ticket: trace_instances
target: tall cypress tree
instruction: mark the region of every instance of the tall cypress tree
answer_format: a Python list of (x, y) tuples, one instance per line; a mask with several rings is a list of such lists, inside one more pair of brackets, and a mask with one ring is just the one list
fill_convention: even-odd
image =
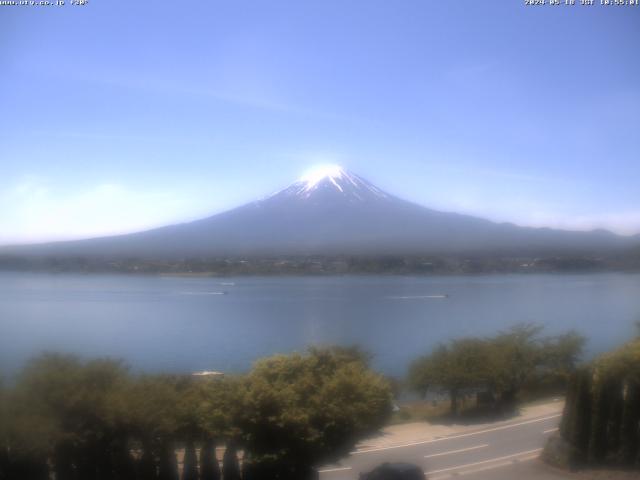
[(48, 480), (50, 476), (49, 468), (45, 458), (38, 458), (21, 457), (17, 458), (12, 458), (8, 466), (7, 478), (10, 480)]
[(73, 457), (72, 446), (67, 442), (59, 442), (54, 449), (53, 456), (54, 469), (56, 476), (56, 480), (75, 480), (76, 476), (75, 467), (73, 463)]
[(578, 393), (579, 373), (577, 372), (570, 377), (565, 398), (565, 404), (559, 428), (560, 435), (565, 439), (574, 443), (574, 435), (576, 416), (576, 405), (575, 405)]
[(174, 449), (170, 442), (162, 446), (160, 450), (161, 454), (160, 455), (158, 467), (158, 480), (179, 480), (177, 461)]
[(150, 440), (143, 441), (143, 450), (142, 455), (137, 465), (138, 480), (157, 480), (157, 470), (155, 457)]
[(183, 473), (182, 480), (199, 480), (199, 474), (197, 464), (197, 458), (195, 449), (193, 441), (189, 440), (185, 446), (185, 450), (183, 464)]
[(8, 452), (6, 446), (0, 443), (0, 480), (7, 480), (7, 471), (9, 463), (8, 460)]
[(221, 475), (220, 468), (216, 454), (215, 446), (215, 442), (211, 440), (207, 440), (202, 445), (200, 453), (200, 468), (201, 480), (221, 480)]
[(129, 446), (126, 437), (121, 437), (113, 444), (111, 455), (111, 460), (113, 471), (113, 480), (137, 480), (136, 471), (133, 458), (130, 452)]
[(587, 370), (581, 376), (579, 384), (575, 407), (576, 409), (576, 425), (575, 430), (576, 446), (582, 454), (582, 461), (586, 461), (586, 457), (589, 443), (591, 427), (591, 413), (593, 400), (591, 395), (592, 383), (592, 379), (591, 372)]
[(610, 353), (603, 355), (590, 366), (577, 371), (572, 380), (567, 393), (565, 409), (560, 430), (561, 437), (570, 444), (570, 462), (573, 467), (602, 464), (619, 465), (630, 467), (640, 466), (640, 339), (637, 339)]
[(223, 480), (241, 480), (240, 469), (238, 460), (237, 455), (237, 447), (233, 441), (229, 441), (226, 446), (226, 448), (223, 457)]
[(618, 461), (621, 447), (621, 434), (624, 405), (625, 384), (621, 378), (613, 378), (609, 385), (610, 395), (609, 419), (607, 427), (606, 445), (607, 453), (607, 461)]
[(620, 459), (622, 464), (628, 466), (633, 466), (640, 451), (640, 385), (634, 381), (627, 381), (624, 390), (624, 403), (622, 417), (622, 423), (620, 439), (621, 443), (620, 454)]
[(591, 433), (589, 441), (588, 456), (589, 463), (594, 464), (602, 463), (607, 454), (607, 430), (609, 418), (611, 399), (611, 392), (609, 388), (609, 382), (600, 377), (595, 383), (594, 388), (594, 396), (592, 412), (591, 429)]

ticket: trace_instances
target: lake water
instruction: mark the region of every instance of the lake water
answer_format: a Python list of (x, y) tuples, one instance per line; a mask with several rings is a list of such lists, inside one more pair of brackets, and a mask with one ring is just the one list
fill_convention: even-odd
[(247, 371), (254, 359), (275, 353), (301, 350), (312, 344), (358, 344), (374, 353), (374, 366), (387, 374), (402, 375), (412, 359), (429, 351), (436, 343), (460, 336), (492, 334), (520, 322), (535, 322), (546, 326), (549, 334), (575, 329), (589, 337), (588, 349), (591, 354), (606, 350), (630, 338), (634, 332), (633, 322), (640, 319), (640, 274), (550, 275), (507, 275), (420, 277), (377, 276), (194, 278), (111, 275), (0, 273), (0, 368), (6, 375), (14, 372), (31, 356), (45, 349), (89, 356), (121, 357), (136, 370), (188, 372), (207, 369), (229, 372)]

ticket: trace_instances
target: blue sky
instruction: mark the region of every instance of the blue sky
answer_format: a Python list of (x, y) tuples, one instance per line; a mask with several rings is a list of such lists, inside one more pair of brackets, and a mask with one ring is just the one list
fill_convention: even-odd
[(184, 2), (92, 0), (85, 7), (0, 7), (0, 119), (0, 244), (83, 237), (130, 231), (201, 217), (247, 202), (283, 187), (317, 163), (338, 163), (367, 178), (385, 190), (421, 204), (522, 224), (582, 229), (605, 227), (624, 234), (640, 233), (640, 7), (525, 7), (521, 1), (478, 2), (345, 0)]

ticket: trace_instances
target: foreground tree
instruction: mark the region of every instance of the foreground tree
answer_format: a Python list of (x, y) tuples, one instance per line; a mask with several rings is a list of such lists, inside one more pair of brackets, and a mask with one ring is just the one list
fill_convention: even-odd
[(15, 392), (5, 392), (3, 405), (0, 405), (0, 442), (2, 450), (0, 452), (0, 478), (4, 480), (22, 479), (37, 480), (47, 480), (49, 476), (49, 470), (47, 460), (56, 430), (47, 416), (30, 412), (30, 408), (24, 404), (25, 397), (19, 398)]
[(559, 436), (551, 440), (545, 449), (543, 457), (553, 463), (563, 466), (577, 467), (591, 465), (603, 465), (622, 466), (627, 468), (640, 469), (640, 339), (636, 339), (615, 351), (600, 357), (590, 365), (580, 370), (573, 375), (570, 388), (567, 395)]
[(217, 480), (223, 477), (216, 455), (216, 442), (226, 444), (223, 469), (227, 468), (225, 475), (232, 479), (239, 478), (239, 468), (234, 443), (240, 434), (238, 427), (239, 416), (242, 410), (241, 380), (234, 377), (227, 376), (223, 378), (203, 378), (193, 384), (188, 404), (192, 410), (198, 429), (198, 436), (201, 440), (200, 467), (201, 480)]
[(131, 435), (139, 442), (142, 452), (142, 456), (139, 467), (145, 480), (158, 478), (164, 480), (172, 480), (178, 477), (177, 465), (175, 457), (175, 448), (181, 425), (179, 416), (180, 412), (179, 405), (180, 396), (178, 384), (183, 380), (179, 377), (168, 375), (145, 375), (132, 380), (126, 395), (126, 408), (127, 422), (130, 426)]
[(349, 452), (361, 436), (371, 433), (382, 426), (391, 412), (391, 396), (389, 387), (383, 378), (369, 370), (360, 355), (345, 355), (344, 351), (331, 349), (313, 349), (306, 354), (278, 355), (257, 362), (242, 388), (243, 407), (239, 422), (243, 444), (252, 465), (251, 478), (304, 480), (314, 478), (313, 468), (316, 464), (332, 461)]
[[(306, 355), (276, 356), (258, 363), (247, 377), (218, 379), (168, 375), (131, 376), (121, 363), (105, 360), (83, 361), (72, 356), (44, 355), (29, 363), (10, 391), (0, 390), (0, 480), (95, 480), (178, 480), (176, 448), (185, 446), (182, 480), (220, 480), (221, 474), (215, 454), (216, 441), (225, 446), (224, 480), (241, 480), (237, 449), (244, 450), (246, 476), (262, 479), (302, 480), (314, 478), (312, 467), (321, 462), (330, 461), (348, 452), (359, 438), (381, 427), (391, 410), (391, 395), (386, 381), (367, 368), (369, 357), (359, 349), (336, 347), (310, 350)], [(199, 462), (196, 446), (201, 446)]]
[(122, 454), (123, 450), (128, 451), (128, 437), (123, 412), (123, 396), (128, 378), (126, 369), (121, 363), (107, 360), (81, 361), (75, 357), (51, 354), (45, 354), (31, 361), (18, 379), (11, 404), (14, 427), (12, 457), (38, 445), (38, 463), (53, 464), (56, 471), (56, 478), (62, 480), (80, 478), (124, 478), (132, 472), (131, 457)]

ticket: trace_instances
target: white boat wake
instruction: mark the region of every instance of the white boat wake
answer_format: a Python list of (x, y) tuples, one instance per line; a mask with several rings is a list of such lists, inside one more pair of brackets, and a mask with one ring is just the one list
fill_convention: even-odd
[(216, 291), (210, 292), (204, 291), (198, 292), (200, 291), (184, 291), (180, 292), (177, 292), (177, 294), (182, 295), (225, 295), (229, 292), (220, 291)]
[(435, 294), (431, 295), (421, 295), (399, 296), (391, 296), (385, 298), (402, 300), (409, 299), (444, 299), (449, 298), (449, 294)]

